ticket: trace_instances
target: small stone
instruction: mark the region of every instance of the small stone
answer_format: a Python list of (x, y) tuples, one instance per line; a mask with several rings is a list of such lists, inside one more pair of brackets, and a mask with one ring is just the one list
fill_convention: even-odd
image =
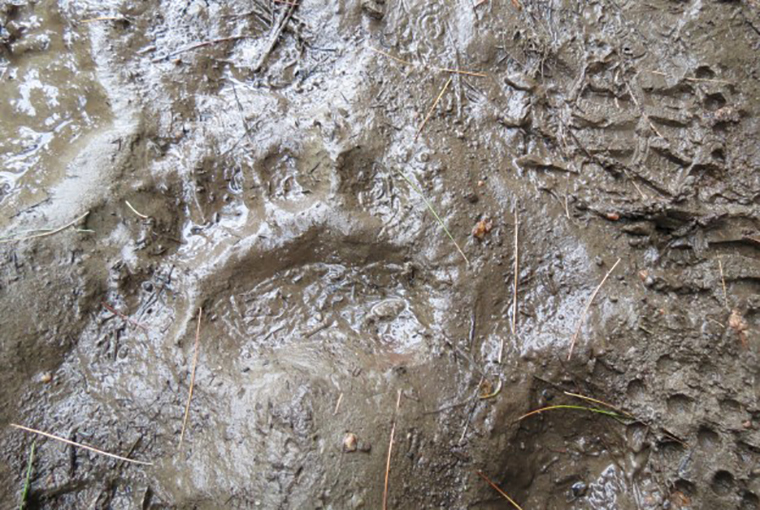
[(586, 493), (588, 488), (586, 483), (580, 481), (573, 484), (571, 488), (572, 493), (575, 498), (583, 497)]
[(347, 433), (344, 438), (343, 443), (343, 448), (344, 452), (348, 453), (355, 452), (357, 449), (358, 440), (356, 435), (352, 433)]
[(51, 382), (53, 377), (51, 373), (50, 372), (46, 372), (41, 375), (40, 380), (41, 382), (46, 384)]

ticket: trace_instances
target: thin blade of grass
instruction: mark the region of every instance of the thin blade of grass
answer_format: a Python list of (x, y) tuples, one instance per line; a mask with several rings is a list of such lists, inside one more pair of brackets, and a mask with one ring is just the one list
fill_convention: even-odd
[(53, 235), (60, 232), (76, 224), (86, 218), (91, 213), (88, 211), (70, 222), (58, 228), (50, 230), (51, 229), (40, 229), (39, 233), (26, 236), (4, 238), (0, 239), (0, 244), (28, 240)]
[(594, 398), (583, 395), (565, 391), (564, 393), (569, 396), (577, 398), (600, 405), (610, 408), (617, 412), (627, 416), (631, 418), (635, 418), (632, 414), (615, 406), (604, 401), (599, 400)]
[(461, 248), (447, 228), (441, 218), (437, 213), (430, 202), (427, 199), (421, 190), (403, 173), (399, 171), (399, 175), (406, 181), (413, 190), (419, 194), (425, 203), (428, 209), (443, 229), (445, 233), (454, 244), (457, 250), (468, 266), (471, 264)]
[(33, 440), (28, 460), (25, 482), (22, 492), (20, 501), (19, 510), (23, 510), (27, 508), (27, 504), (31, 482), (31, 477), (33, 465), (34, 456), (36, 445), (36, 440)]
[(601, 414), (616, 418), (625, 418), (625, 417), (615, 412), (601, 409), (574, 405), (555, 405), (537, 409), (525, 414), (514, 421), (519, 422), (528, 417), (552, 410), (562, 409), (581, 410), (589, 412)]

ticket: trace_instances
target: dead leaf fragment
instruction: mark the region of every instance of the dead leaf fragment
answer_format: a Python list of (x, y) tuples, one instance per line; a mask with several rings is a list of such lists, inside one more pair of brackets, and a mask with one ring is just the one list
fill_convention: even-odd
[(743, 347), (748, 348), (748, 340), (747, 335), (748, 325), (746, 321), (739, 310), (733, 309), (731, 313), (728, 324), (730, 328), (734, 330), (738, 335)]
[(484, 218), (477, 222), (475, 226), (472, 231), (473, 236), (480, 240), (484, 239), (485, 235), (491, 232), (493, 227), (493, 223), (489, 218)]

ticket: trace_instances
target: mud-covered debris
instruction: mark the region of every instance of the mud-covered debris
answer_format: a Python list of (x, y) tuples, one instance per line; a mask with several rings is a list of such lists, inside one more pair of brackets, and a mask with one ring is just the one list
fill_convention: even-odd
[(351, 453), (356, 451), (358, 446), (358, 440), (356, 435), (352, 433), (348, 433), (344, 436), (343, 445), (343, 451), (347, 453)]
[(472, 231), (472, 235), (479, 240), (483, 240), (488, 233), (492, 230), (493, 226), (493, 222), (488, 218), (484, 218), (478, 221)]
[(748, 325), (742, 314), (737, 309), (733, 309), (731, 313), (728, 324), (730, 328), (734, 330), (737, 334), (742, 344), (746, 348), (748, 345), (748, 339), (747, 335)]
[(737, 123), (741, 120), (741, 114), (737, 109), (731, 106), (725, 106), (717, 110), (706, 114), (706, 119), (709, 125), (713, 127), (720, 124)]
[(377, 20), (381, 20), (384, 16), (385, 12), (384, 7), (385, 0), (362, 0), (362, 11), (367, 15)]

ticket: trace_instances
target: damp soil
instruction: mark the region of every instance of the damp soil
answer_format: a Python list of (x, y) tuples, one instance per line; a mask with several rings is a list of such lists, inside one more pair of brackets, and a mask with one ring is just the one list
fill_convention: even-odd
[[(30, 508), (381, 508), (391, 432), (388, 508), (512, 508), (477, 472), (486, 476), (526, 509), (760, 509), (760, 413), (757, 359), (760, 339), (760, 4), (755, 0), (541, 1), (332, 0), (327, 2), (108, 1), (2, 1), (0, 15), (0, 508), (17, 508), (33, 436), (10, 426), (19, 424), (153, 464), (129, 464), (39, 437), (31, 473)], [(183, 445), (179, 446), (199, 326), (198, 364)], [(611, 414), (561, 407), (519, 419), (530, 411), (553, 405), (602, 408)]]

